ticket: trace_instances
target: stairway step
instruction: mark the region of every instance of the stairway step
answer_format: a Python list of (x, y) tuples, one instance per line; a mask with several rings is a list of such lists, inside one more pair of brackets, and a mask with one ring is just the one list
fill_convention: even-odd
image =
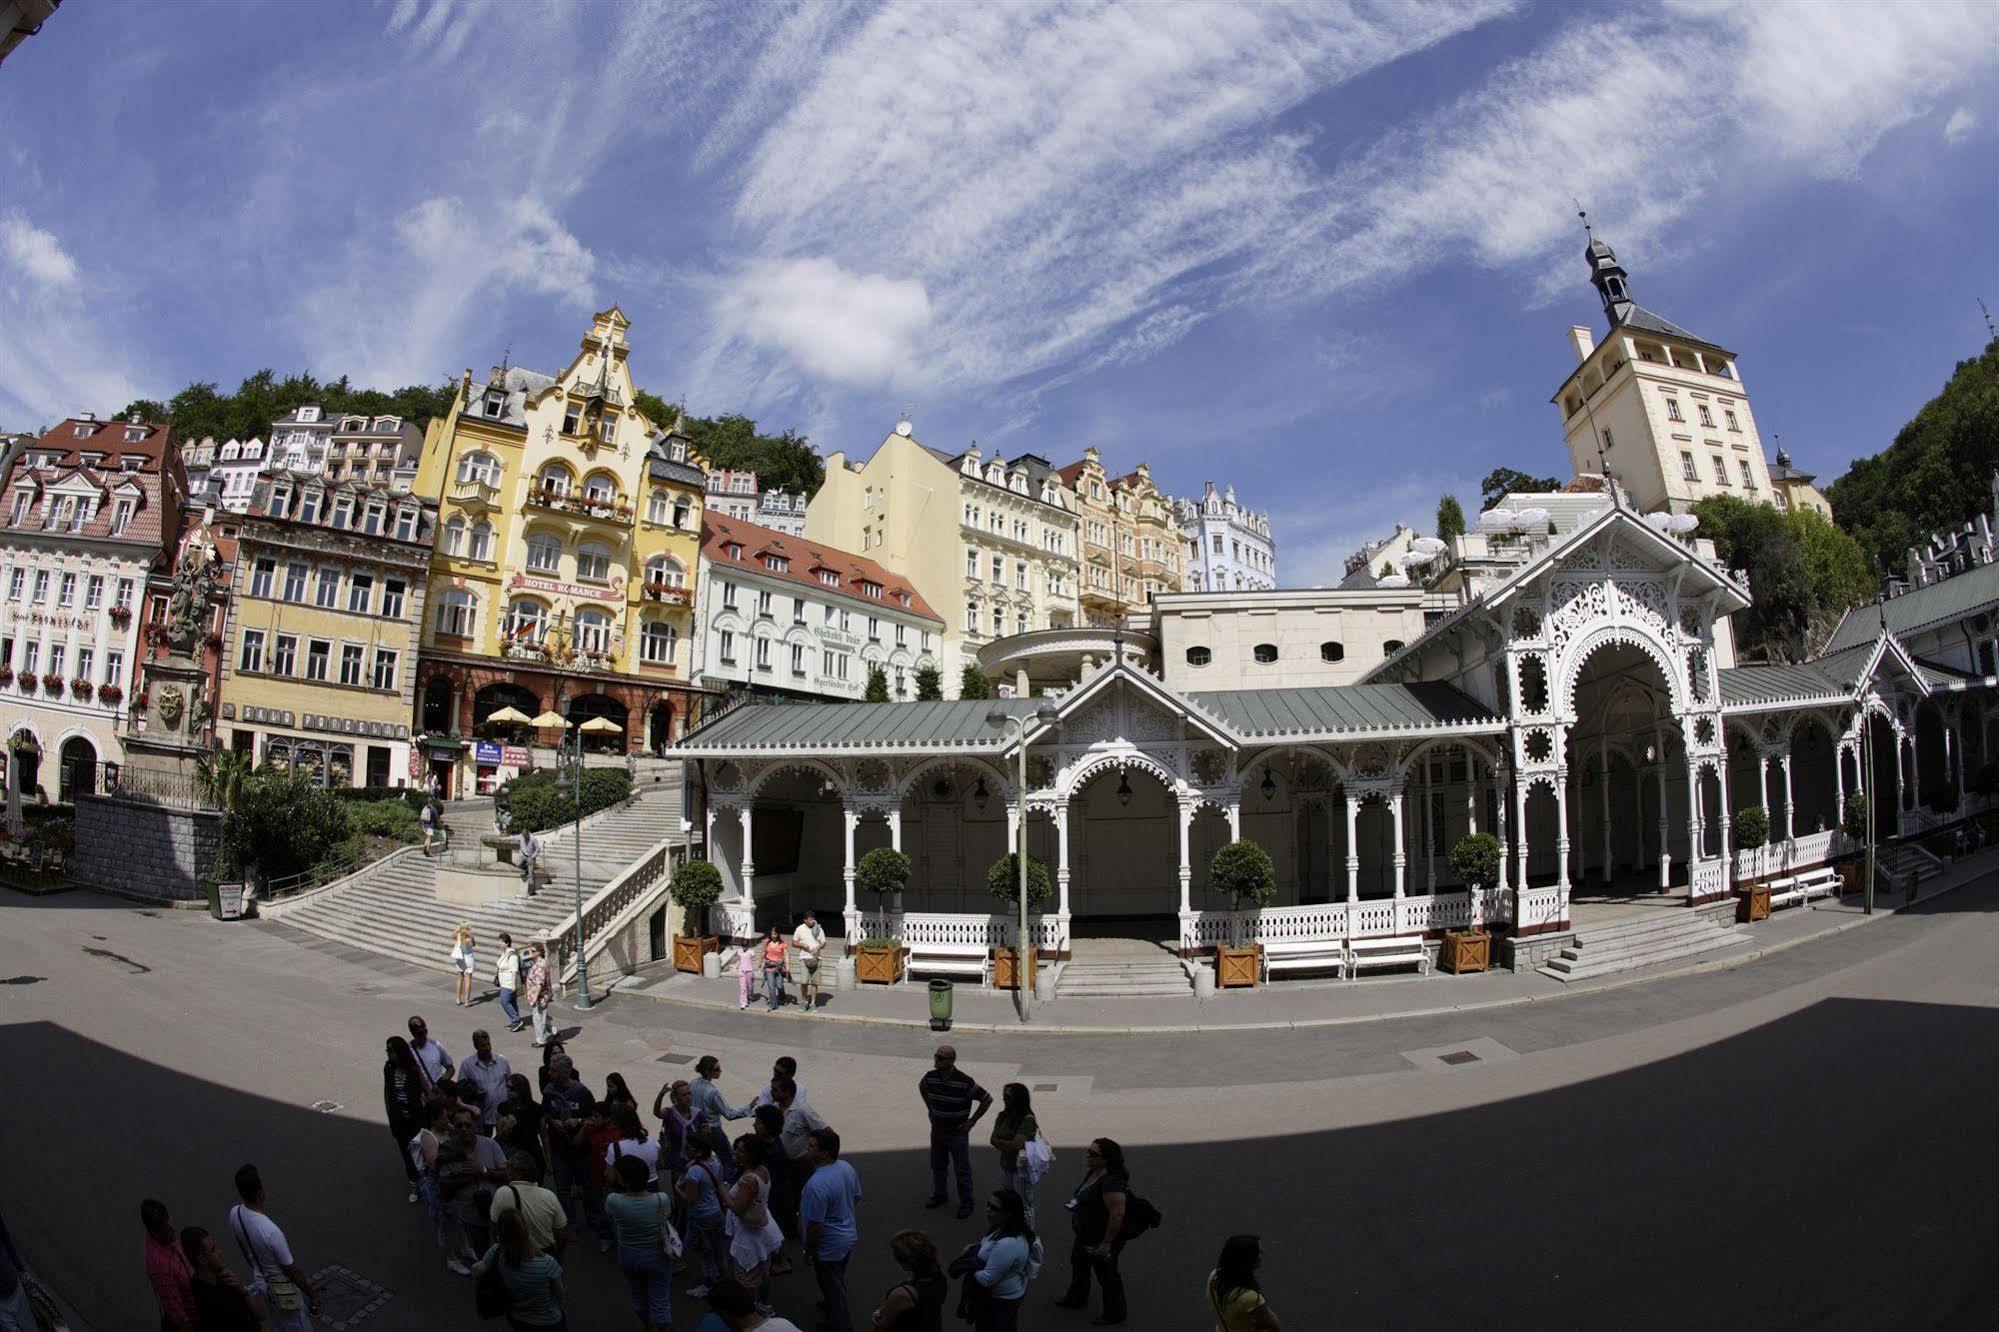
[(1627, 921), (1592, 925), (1577, 930), (1574, 935), (1579, 944), (1605, 943), (1657, 933), (1703, 928), (1707, 923), (1706, 919), (1688, 910), (1663, 910), (1655, 914)]
[(1619, 973), (1718, 950), (1748, 941), (1732, 932), (1717, 931), (1711, 938), (1682, 941), (1669, 946), (1607, 958), (1586, 956), (1578, 958), (1559, 957), (1550, 961), (1541, 970), (1564, 982)]

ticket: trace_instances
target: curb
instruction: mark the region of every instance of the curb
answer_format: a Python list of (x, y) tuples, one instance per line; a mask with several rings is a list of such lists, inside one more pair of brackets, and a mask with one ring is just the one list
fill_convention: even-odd
[[(1733, 957), (1696, 962), (1668, 971), (1585, 984), (1545, 993), (1387, 1013), (1266, 1022), (1122, 1026), (1110, 1025), (1036, 1026), (1029, 1024), (967, 1023), (954, 1021), (950, 1030), (996, 1035), (1013, 1034), (1049, 1037), (1123, 1035), (1138, 1036), (1302, 1031), (1471, 1013), (1524, 1006), (1611, 992), (1665, 980), (1731, 969), (1897, 916), (1908, 903), (1902, 903), (1804, 937), (1774, 942)], [(817, 1013), (812, 1020), (861, 1026), (930, 1030), (929, 1019)], [(614, 987), (608, 992), (665, 1005), (716, 1012), (730, 1012), (726, 1004), (641, 991), (623, 991)], [(1918, 901), (1924, 903), (1999, 873), (1999, 865), (1980, 874), (1938, 889)]]

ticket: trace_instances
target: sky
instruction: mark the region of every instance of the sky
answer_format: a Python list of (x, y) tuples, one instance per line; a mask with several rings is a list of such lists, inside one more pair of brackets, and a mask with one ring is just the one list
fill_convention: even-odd
[(568, 362), (596, 309), (625, 310), (638, 383), (701, 414), (735, 411), (807, 433), (822, 452), (866, 456), (906, 412), (925, 444), (1072, 461), (1094, 443), (1118, 471), (1146, 460), (1164, 489), (1193, 495), (1210, 479), (1271, 514), (1285, 586), (1336, 581), (1344, 554), (1401, 521), (1427, 530), (1446, 490), (1475, 508), (1479, 478), (1496, 466), (1567, 475), (1554, 392), (1574, 364), (1567, 327), (1604, 321), (1582, 257), (1581, 201), (1646, 307), (1734, 351), (1761, 431), (1826, 481), (1880, 447), (1987, 337), (1976, 299), (1999, 302), (1999, 6), (1951, 2), (1554, 4), (1517, 0), (1260, 4), (533, 3), (529, 0), (395, 0), (335, 5), (69, 2), (0, 68), (0, 429), (25, 429), (269, 367), (391, 388), (512, 362), (554, 372)]

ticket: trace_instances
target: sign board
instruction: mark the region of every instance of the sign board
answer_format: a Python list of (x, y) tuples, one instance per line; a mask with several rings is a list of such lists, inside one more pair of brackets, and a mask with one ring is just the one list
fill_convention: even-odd
[(479, 741), (475, 745), (475, 762), (482, 764), (499, 764), (502, 760), (502, 746), (494, 742)]
[(503, 766), (510, 766), (520, 768), (525, 768), (529, 766), (530, 760), (528, 749), (524, 746), (507, 745), (502, 747), (500, 761)]
[(243, 915), (244, 883), (221, 883), (217, 885), (219, 912), (221, 918), (225, 920), (241, 919)]

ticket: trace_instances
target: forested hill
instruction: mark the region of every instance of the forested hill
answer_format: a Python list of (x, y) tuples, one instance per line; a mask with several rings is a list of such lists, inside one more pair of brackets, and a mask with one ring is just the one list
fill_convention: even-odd
[(1937, 529), (1955, 526), (1992, 508), (1992, 477), (1999, 464), (1999, 339), (1992, 341), (1978, 358), (1961, 362), (1940, 393), (1927, 403), (1880, 454), (1857, 460), (1827, 491), (1837, 523), (1855, 536), (1887, 574), (1902, 573), (1909, 548)]

